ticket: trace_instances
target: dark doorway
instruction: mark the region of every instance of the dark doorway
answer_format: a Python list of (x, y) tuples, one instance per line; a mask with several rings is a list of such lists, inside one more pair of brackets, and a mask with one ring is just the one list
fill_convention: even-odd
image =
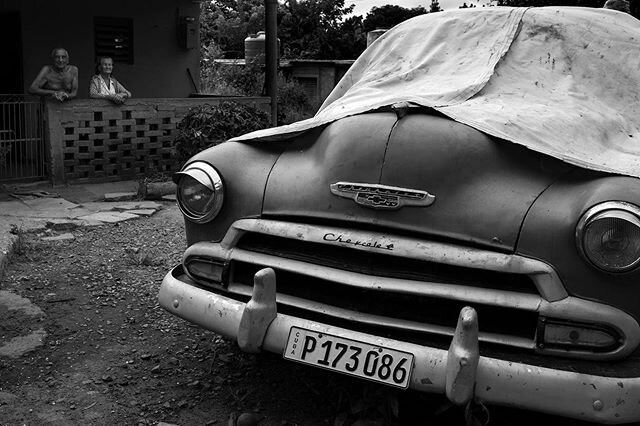
[(21, 28), (21, 17), (19, 11), (12, 11), (0, 10), (0, 50), (3, 56), (2, 62), (4, 66), (0, 68), (0, 94), (22, 94), (24, 90), (23, 81), (22, 35)]

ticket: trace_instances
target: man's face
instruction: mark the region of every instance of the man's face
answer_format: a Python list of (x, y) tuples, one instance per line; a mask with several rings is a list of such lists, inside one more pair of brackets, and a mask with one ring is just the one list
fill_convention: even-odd
[(55, 51), (53, 58), (54, 66), (58, 69), (63, 69), (68, 63), (69, 58), (68, 57), (68, 53), (63, 49), (59, 49)]

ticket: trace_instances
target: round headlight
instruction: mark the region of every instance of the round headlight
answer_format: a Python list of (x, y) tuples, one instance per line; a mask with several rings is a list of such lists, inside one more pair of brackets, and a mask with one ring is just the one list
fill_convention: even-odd
[(222, 179), (216, 170), (209, 164), (202, 162), (196, 162), (189, 165), (183, 170), (175, 174), (174, 178), (177, 182), (177, 199), (179, 207), (183, 214), (190, 220), (197, 223), (204, 223), (210, 221), (217, 215), (221, 208), (223, 203), (224, 193)]
[(608, 272), (626, 272), (636, 268), (640, 263), (640, 209), (632, 204), (621, 202), (608, 202), (595, 206), (587, 211), (578, 224), (576, 235), (578, 247), (585, 258), (598, 268)]

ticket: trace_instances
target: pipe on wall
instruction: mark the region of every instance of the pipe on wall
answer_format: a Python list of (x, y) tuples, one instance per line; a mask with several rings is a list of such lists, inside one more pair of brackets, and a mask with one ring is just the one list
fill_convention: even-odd
[(271, 97), (271, 119), (273, 127), (277, 125), (277, 77), (278, 55), (277, 32), (277, 0), (264, 0), (265, 8), (265, 18), (266, 40), (265, 45), (265, 81), (267, 96)]

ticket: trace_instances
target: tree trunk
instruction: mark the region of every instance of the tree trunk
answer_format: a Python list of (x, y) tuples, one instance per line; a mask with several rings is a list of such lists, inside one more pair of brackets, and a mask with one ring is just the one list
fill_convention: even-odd
[(141, 182), (139, 189), (139, 195), (141, 195), (143, 199), (148, 200), (160, 200), (163, 196), (177, 193), (176, 192), (176, 184), (170, 180), (165, 182)]

